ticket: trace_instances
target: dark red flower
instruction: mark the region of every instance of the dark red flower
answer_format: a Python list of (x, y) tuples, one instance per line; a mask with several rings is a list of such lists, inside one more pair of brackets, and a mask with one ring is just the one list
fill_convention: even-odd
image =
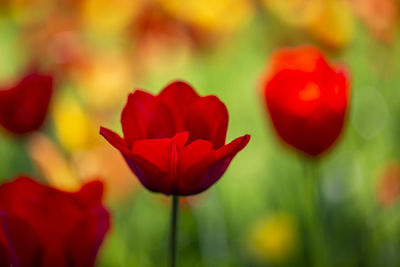
[(0, 266), (24, 266), (45, 267), (56, 266), (60, 267), (75, 266), (93, 266), (95, 261), (98, 250), (109, 227), (110, 215), (101, 202), (103, 190), (103, 183), (96, 181), (84, 185), (81, 190), (75, 193), (65, 192), (42, 185), (27, 177), (20, 177), (11, 182), (0, 186)]
[(131, 169), (146, 188), (154, 192), (177, 195), (191, 195), (199, 193), (205, 190), (215, 183), (223, 174), (231, 161), (238, 152), (245, 147), (249, 140), (249, 135), (242, 136), (225, 145), (225, 141), (228, 123), (228, 113), (224, 104), (215, 96), (199, 97), (191, 86), (183, 82), (177, 81), (169, 85), (157, 96), (138, 90), (129, 95), (127, 103), (121, 115), (121, 120), (124, 139), (106, 128), (101, 128), (100, 133), (115, 147), (120, 151)]
[(281, 49), (272, 56), (263, 85), (267, 108), (273, 124), (278, 134), (286, 143), (311, 156), (317, 156), (328, 149), (335, 141), (342, 131), (349, 102), (349, 84), (345, 71), (338, 66), (329, 65), (323, 54), (315, 48), (306, 46), (293, 49)]
[(11, 88), (6, 90), (0, 90), (0, 124), (9, 131), (18, 134), (24, 134), (39, 129), (43, 122), (46, 116), (53, 88), (53, 80), (51, 76), (33, 73), (22, 78), (22, 79), (18, 84)]

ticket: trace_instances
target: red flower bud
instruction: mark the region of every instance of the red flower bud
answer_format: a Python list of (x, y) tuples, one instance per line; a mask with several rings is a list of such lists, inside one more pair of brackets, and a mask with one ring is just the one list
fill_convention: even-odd
[(236, 154), (245, 147), (249, 140), (250, 135), (244, 135), (225, 145), (225, 141), (228, 122), (228, 113), (224, 104), (215, 96), (199, 97), (190, 85), (178, 81), (169, 85), (157, 96), (138, 90), (129, 95), (127, 103), (121, 115), (121, 120), (124, 139), (106, 128), (101, 128), (100, 133), (115, 147), (120, 151), (131, 169), (146, 188), (154, 192), (177, 195), (190, 195), (197, 194), (207, 189), (217, 181), (223, 174)]
[(36, 266), (40, 267), (61, 266), (94, 266), (97, 252), (109, 227), (110, 215), (101, 203), (103, 184), (97, 181), (86, 184), (81, 190), (75, 193), (65, 192), (42, 185), (27, 177), (20, 177), (11, 182), (0, 186), (0, 266)]
[(43, 123), (46, 116), (53, 88), (53, 81), (51, 76), (50, 76), (33, 73), (26, 76), (15, 86), (7, 90), (0, 90), (0, 124), (9, 131), (15, 134), (24, 134), (39, 129)]
[(271, 119), (276, 131), (283, 141), (295, 148), (311, 156), (318, 156), (329, 148), (335, 141), (341, 133), (349, 103), (349, 83), (346, 73), (340, 67), (329, 64), (322, 53), (313, 47), (300, 47), (293, 49), (283, 49), (277, 52), (272, 56), (268, 70), (263, 83), (266, 105)]

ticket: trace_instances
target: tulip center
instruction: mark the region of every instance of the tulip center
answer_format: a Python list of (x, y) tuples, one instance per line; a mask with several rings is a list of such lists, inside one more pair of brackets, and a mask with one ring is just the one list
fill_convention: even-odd
[(308, 82), (305, 87), (301, 90), (299, 92), (299, 98), (303, 101), (310, 101), (318, 99), (320, 97), (321, 93), (319, 86), (313, 82)]

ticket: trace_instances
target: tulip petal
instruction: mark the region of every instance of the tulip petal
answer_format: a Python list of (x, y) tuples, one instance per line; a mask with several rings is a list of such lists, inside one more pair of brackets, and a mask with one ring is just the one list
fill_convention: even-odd
[[(86, 185), (82, 190), (75, 193), (64, 192), (53, 188), (41, 185), (27, 177), (20, 177), (14, 181), (0, 186), (0, 208), (7, 217), (16, 218), (12, 223), (8, 223), (6, 232), (15, 251), (10, 252), (11, 264), (14, 260), (12, 255), (16, 255), (15, 260), (20, 262), (27, 261), (23, 266), (62, 266), (66, 263), (70, 263), (74, 266), (91, 266), (101, 242), (109, 227), (109, 214), (100, 202), (96, 204), (89, 198), (93, 196), (97, 198), (101, 195), (102, 187), (96, 182)], [(88, 245), (82, 253), (74, 250), (84, 244)], [(36, 243), (40, 244), (39, 252), (34, 251)]]
[[(171, 181), (162, 179), (161, 177), (166, 177), (167, 173), (164, 171), (160, 170), (158, 166), (146, 160), (145, 158), (138, 156), (138, 153), (134, 153), (131, 151), (129, 151), (125, 144), (124, 140), (112, 131), (105, 128), (101, 127), (100, 133), (105, 137), (108, 142), (120, 151), (128, 165), (133, 172), (137, 177), (142, 184), (147, 188), (152, 191), (161, 192), (167, 192), (171, 186)], [(136, 141), (136, 144), (138, 151), (147, 150), (145, 149), (147, 139)]]
[(24, 134), (38, 129), (44, 122), (49, 104), (53, 89), (53, 78), (50, 76), (33, 73), (26, 76), (13, 88), (6, 90), (0, 90), (0, 124), (2, 125), (8, 130), (16, 134)]
[(181, 132), (185, 130), (185, 117), (193, 101), (199, 97), (192, 87), (188, 84), (182, 81), (176, 81), (166, 86), (158, 96), (164, 105), (167, 106), (171, 113), (173, 120), (174, 129), (176, 133)]
[[(76, 225), (68, 239), (67, 244), (67, 254), (68, 262), (73, 266), (95, 266), (96, 258), (99, 249), (110, 226), (110, 214), (101, 206), (97, 206), (87, 217), (81, 220)], [(82, 239), (83, 235), (87, 238)]]
[[(8, 215), (4, 212), (0, 210), (0, 266), (38, 266), (41, 260), (40, 255), (40, 244), (34, 231), (27, 223), (13, 216)], [(3, 262), (7, 262), (8, 264), (3, 265)]]
[(237, 138), (228, 144), (216, 151), (216, 156), (217, 160), (208, 170), (206, 174), (202, 178), (205, 182), (202, 191), (207, 189), (220, 179), (220, 177), (224, 174), (230, 163), (237, 153), (243, 149), (248, 143), (250, 139), (250, 135), (246, 135), (241, 137)]
[(184, 195), (188, 195), (192, 194), (199, 188), (203, 187), (204, 182), (200, 177), (212, 164), (216, 159), (216, 154), (213, 145), (210, 141), (198, 139), (187, 146), (182, 150), (180, 157), (180, 178), (178, 184), (179, 194)]
[(215, 150), (221, 147), (225, 144), (225, 141), (228, 123), (228, 113), (226, 108), (224, 104), (215, 96), (207, 96), (196, 99), (192, 104), (188, 113), (186, 120), (186, 127), (190, 133), (190, 141), (193, 141), (197, 139), (210, 140), (213, 144)]
[(88, 207), (95, 207), (96, 205), (100, 205), (102, 201), (104, 190), (104, 185), (101, 181), (95, 180), (83, 185), (83, 186), (76, 194), (78, 197), (82, 202), (82, 203)]
[(216, 151), (216, 156), (218, 160), (219, 160), (226, 157), (233, 157), (247, 145), (250, 139), (250, 135), (245, 135), (237, 138), (232, 141), (228, 144), (222, 147)]
[(113, 146), (119, 150), (123, 153), (127, 154), (131, 154), (130, 153), (129, 149), (128, 149), (124, 139), (123, 139), (117, 134), (111, 130), (107, 129), (108, 128), (101, 127), (100, 130), (100, 134)]
[[(164, 138), (166, 139), (150, 139), (140, 140), (135, 142), (132, 151), (133, 154), (130, 158), (132, 162), (135, 173), (143, 184), (147, 187), (153, 188), (149, 190), (170, 194), (175, 186), (177, 174), (172, 171), (178, 163), (178, 155), (187, 141), (189, 133), (184, 131), (183, 133), (178, 134), (172, 139)], [(176, 155), (173, 154), (173, 146), (176, 150)], [(163, 177), (162, 179), (158, 177)]]
[(179, 181), (179, 191), (181, 195), (191, 195), (199, 193), (207, 189), (217, 181), (223, 174), (236, 154), (246, 146), (249, 141), (250, 137), (249, 135), (245, 135), (234, 140), (228, 144), (215, 151), (209, 141), (202, 140), (198, 140), (185, 147), (182, 153), (182, 157), (183, 161), (181, 166), (182, 170), (182, 177), (186, 178)]
[[(77, 192), (75, 194), (89, 210), (84, 218), (81, 219), (75, 226), (67, 242), (68, 252), (68, 261), (73, 266), (94, 266), (98, 250), (106, 234), (110, 227), (110, 215), (106, 209), (101, 204), (104, 188), (103, 182), (97, 181), (93, 181), (86, 184)], [(82, 236), (86, 236), (86, 238), (82, 240)]]
[(0, 242), (0, 266), (10, 266), (11, 264), (8, 255), (8, 250), (5, 245), (6, 244), (1, 243), (1, 240)]
[(169, 172), (170, 165), (170, 161), (172, 145), (171, 139), (167, 138), (162, 139), (145, 139), (136, 141), (133, 146), (132, 151), (136, 157), (142, 159), (155, 166), (161, 171), (166, 173)]
[(163, 138), (169, 138), (174, 136), (174, 130), (172, 124), (172, 118), (169, 110), (154, 96), (140, 90), (136, 90), (135, 92), (129, 95), (127, 103), (124, 108), (121, 115), (121, 121), (124, 138), (130, 148), (137, 139)]

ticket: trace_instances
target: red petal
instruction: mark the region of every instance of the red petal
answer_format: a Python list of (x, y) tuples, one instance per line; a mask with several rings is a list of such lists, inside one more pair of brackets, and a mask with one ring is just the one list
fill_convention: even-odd
[(139, 158), (144, 160), (153, 165), (158, 169), (163, 172), (167, 173), (169, 172), (170, 162), (172, 143), (171, 139), (166, 138), (164, 139), (147, 139), (136, 141), (133, 146), (132, 151), (135, 156), (135, 159)]
[(212, 142), (215, 149), (219, 148), (225, 144), (225, 141), (228, 123), (228, 114), (227, 110), (225, 106), (217, 97), (213, 96), (209, 96), (203, 97), (197, 99), (193, 102), (188, 115), (186, 119), (186, 127), (190, 133), (190, 141), (198, 139), (208, 140)]
[(179, 182), (179, 195), (193, 195), (202, 192), (207, 189), (217, 181), (223, 174), (229, 165), (234, 156), (242, 149), (246, 146), (250, 138), (249, 134), (236, 139), (230, 143), (222, 147), (216, 151), (212, 149), (212, 145), (210, 142), (202, 140), (198, 140), (185, 147), (182, 153), (182, 177)]
[(204, 180), (200, 178), (216, 160), (216, 154), (213, 148), (213, 144), (209, 141), (203, 140), (196, 140), (184, 148), (181, 153), (180, 158), (180, 178), (178, 182), (178, 190), (180, 195), (190, 195), (199, 190), (199, 188), (203, 188)]
[(121, 115), (121, 121), (124, 138), (130, 148), (134, 141), (141, 139), (162, 138), (171, 137), (174, 135), (174, 131), (169, 110), (152, 95), (148, 93), (138, 90), (135, 91), (135, 92), (129, 95), (127, 103), (124, 108)]
[(98, 251), (103, 240), (110, 227), (110, 215), (107, 210), (100, 206), (90, 212), (88, 212), (86, 217), (78, 222), (67, 239), (66, 244), (66, 251), (68, 262), (71, 266), (83, 267), (88, 266), (95, 266), (96, 258)]
[[(0, 263), (8, 260), (8, 264), (0, 266), (9, 266), (10, 264), (13, 266), (39, 266), (41, 260), (40, 256), (40, 243), (33, 229), (25, 222), (15, 217), (0, 211)], [(1, 232), (3, 232), (3, 240), (1, 240)]]
[[(77, 246), (82, 243), (95, 245), (86, 248), (90, 253), (86, 254), (85, 262), (89, 262), (93, 261), (92, 257), (97, 251), (99, 243), (94, 243), (90, 240), (102, 240), (108, 228), (102, 226), (107, 225), (108, 221), (100, 221), (100, 218), (108, 218), (108, 213), (100, 203), (97, 205), (88, 205), (89, 200), (87, 198), (90, 195), (97, 197), (99, 192), (93, 193), (99, 186), (94, 183), (76, 193), (68, 193), (42, 185), (26, 177), (24, 177), (0, 186), (0, 207), (6, 214), (17, 218), (22, 221), (33, 230), (37, 237), (28, 240), (36, 241), (41, 244), (40, 252), (41, 258), (40, 266), (61, 266), (70, 260), (67, 258), (74, 255), (68, 255), (67, 239), (74, 235), (71, 231), (83, 223), (90, 224), (91, 231), (82, 230), (79, 239), (73, 239), (80, 243), (70, 244), (72, 246)], [(27, 241), (25, 239), (27, 235), (23, 235), (23, 239), (24, 243), (18, 244), (17, 251), (20, 249), (25, 250), (24, 246)], [(25, 266), (37, 266), (36, 263)], [(17, 236), (21, 231), (18, 226)], [(84, 193), (85, 198), (81, 198)]]
[(14, 133), (19, 134), (24, 134), (38, 129), (42, 124), (46, 116), (48, 107), (53, 89), (53, 80), (51, 76), (37, 74), (37, 72), (26, 76), (14, 87), (8, 90), (0, 90), (0, 122), (5, 128)]
[(181, 132), (185, 130), (185, 118), (192, 103), (195, 100), (199, 97), (194, 90), (190, 85), (184, 82), (180, 81), (176, 81), (166, 86), (163, 90), (158, 96), (163, 104), (167, 106), (171, 113), (173, 120), (175, 133)]
[(128, 155), (131, 154), (130, 151), (127, 146), (124, 139), (122, 139), (119, 135), (112, 131), (106, 128), (102, 127), (100, 127), (100, 134), (113, 146), (119, 150), (123, 153), (128, 154)]
[(216, 151), (217, 159), (221, 159), (227, 157), (233, 157), (247, 145), (250, 139), (250, 135), (246, 135), (237, 138), (233, 140), (233, 141), (226, 145)]
[(301, 46), (301, 47), (282, 49), (279, 50), (272, 56), (270, 61), (272, 65), (270, 71), (271, 76), (275, 75), (278, 72), (285, 69), (300, 70), (306, 72), (313, 72), (316, 67), (315, 63), (316, 63), (318, 59), (323, 58), (323, 54), (319, 50), (314, 47), (310, 46)]
[(101, 205), (104, 190), (104, 186), (103, 182), (99, 181), (91, 181), (83, 186), (76, 194), (79, 198), (88, 208), (98, 206), (96, 205)]
[(188, 137), (187, 131), (182, 133), (178, 134), (173, 139), (150, 139), (140, 140), (135, 142), (132, 151), (133, 155), (129, 158), (132, 160), (131, 167), (142, 183), (150, 190), (156, 192), (161, 192), (165, 194), (171, 194), (176, 186), (178, 174), (178, 164), (180, 160), (178, 157), (185, 144), (186, 144)]

